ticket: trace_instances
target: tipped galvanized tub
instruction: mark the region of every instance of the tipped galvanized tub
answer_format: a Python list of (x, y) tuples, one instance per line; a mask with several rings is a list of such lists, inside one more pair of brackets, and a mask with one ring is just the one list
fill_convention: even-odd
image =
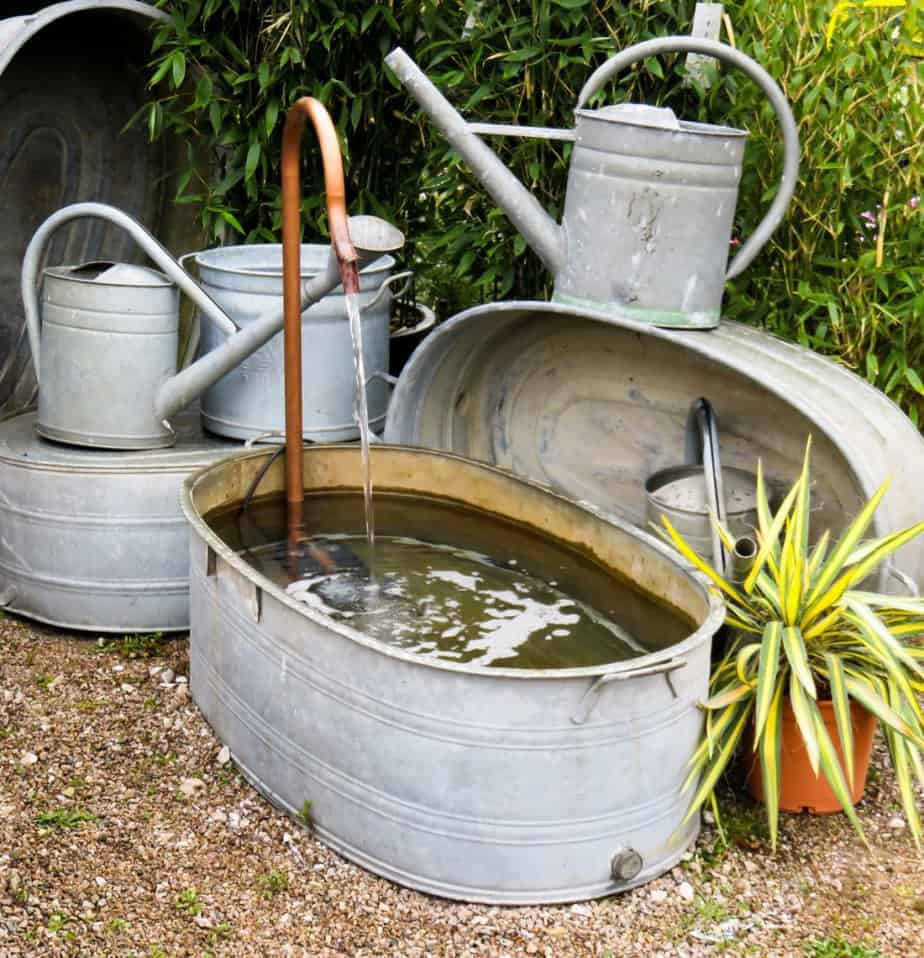
[[(683, 611), (697, 626), (685, 640), (634, 660), (592, 668), (532, 671), (424, 659), (379, 642), (293, 599), (231, 551), (202, 518), (212, 510), (238, 503), (266, 464), (269, 453), (245, 454), (203, 470), (185, 482), (182, 505), (191, 526), (191, 688), (194, 699), (249, 780), (274, 803), (294, 814), (309, 800), (316, 832), (325, 842), (364, 867), (401, 884), (454, 899), (515, 904), (567, 901), (606, 895), (643, 883), (673, 866), (696, 838), (699, 817), (681, 826), (690, 795), (679, 795), (684, 769), (701, 733), (702, 714), (697, 705), (707, 692), (711, 639), (725, 612), (701, 578), (658, 541), (607, 515), (486, 465), (421, 450), (376, 445), (371, 456), (376, 491), (419, 497), (454, 502), (553, 536)], [(317, 446), (303, 450), (307, 491), (360, 489), (360, 449)], [(285, 463), (279, 458), (259, 486), (261, 494), (283, 492)]]
[[(813, 529), (839, 531), (885, 479), (893, 479), (873, 521), (879, 535), (913, 524), (921, 518), (920, 476), (924, 474), (924, 438), (897, 406), (856, 374), (808, 350), (753, 328), (726, 321), (710, 332), (671, 331), (593, 311), (540, 302), (512, 302), (471, 308), (441, 325), (418, 349), (402, 373), (392, 397), (385, 432), (386, 441), (443, 450), (494, 464), (614, 512), (641, 526), (647, 525), (645, 482), (658, 471), (683, 463), (687, 416), (692, 401), (707, 396), (718, 416), (723, 466), (754, 472), (759, 457), (772, 488), (787, 488), (799, 472), (807, 435), (813, 435)], [(924, 578), (924, 540), (918, 538), (896, 553), (896, 566), (919, 582)], [(887, 588), (889, 571), (884, 569), (879, 586)]]

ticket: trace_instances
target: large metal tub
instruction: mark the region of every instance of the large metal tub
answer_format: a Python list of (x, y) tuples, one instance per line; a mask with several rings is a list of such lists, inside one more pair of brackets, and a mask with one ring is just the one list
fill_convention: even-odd
[(69, 447), (37, 438), (34, 412), (0, 423), (0, 604), (10, 611), (65, 628), (116, 633), (183, 630), (189, 627), (188, 566), (188, 535), (179, 502), (180, 484), (190, 473), (240, 449), (240, 445), (203, 436), (196, 409), (173, 419), (178, 441), (171, 449), (119, 452)]
[[(302, 313), (303, 352), (302, 359), (303, 428), (305, 436), (314, 441), (339, 441), (358, 438), (359, 431), (352, 414), (355, 391), (352, 344), (341, 286)], [(269, 432), (284, 432), (283, 337), (282, 331), (209, 389), (201, 399), (204, 425), (217, 434), (245, 440)], [(202, 288), (242, 327), (275, 310), (282, 314), (282, 253), (278, 243), (214, 248), (194, 255)], [(381, 287), (388, 281), (396, 261), (390, 256), (382, 256), (360, 271), (360, 298), (365, 364), (370, 376), (375, 372), (388, 372), (391, 292)], [(370, 426), (377, 431), (383, 428), (389, 393), (385, 380), (376, 377), (367, 384)], [(301, 246), (302, 280), (308, 280), (324, 270), (330, 255), (330, 246), (306, 245)], [(224, 335), (211, 324), (203, 322), (199, 352), (203, 355), (223, 343)]]
[[(680, 829), (690, 796), (678, 794), (685, 766), (700, 736), (703, 715), (696, 705), (707, 692), (711, 637), (723, 620), (723, 607), (693, 571), (657, 540), (613, 518), (486, 465), (421, 450), (376, 445), (371, 459), (376, 490), (452, 501), (525, 524), (564, 541), (684, 611), (699, 627), (684, 642), (632, 661), (595, 668), (541, 671), (489, 668), (426, 660), (384, 645), (294, 600), (232, 552), (201, 518), (211, 510), (239, 502), (267, 462), (268, 452), (237, 456), (193, 475), (184, 485), (183, 508), (192, 528), (190, 669), (192, 696), (249, 780), (271, 800), (292, 814), (309, 801), (317, 835), (344, 855), (369, 869), (404, 885), (450, 898), (511, 904), (565, 901), (606, 895), (643, 883), (673, 866), (699, 831), (697, 817)], [(360, 489), (360, 449), (317, 446), (304, 450), (306, 490)], [(285, 484), (281, 458), (270, 467), (259, 492), (281, 493)], [(631, 878), (613, 879), (613, 864)]]
[[(643, 527), (647, 524), (645, 482), (654, 472), (683, 462), (687, 415), (692, 401), (708, 396), (719, 418), (722, 465), (754, 472), (759, 457), (772, 487), (785, 488), (798, 476), (807, 435), (813, 435), (813, 531), (839, 531), (884, 480), (893, 479), (873, 522), (878, 535), (913, 524), (921, 518), (920, 478), (924, 473), (924, 438), (896, 405), (858, 376), (813, 352), (750, 327), (727, 322), (710, 332), (670, 331), (592, 311), (539, 302), (512, 302), (473, 308), (442, 324), (418, 349), (403, 372), (393, 394), (385, 430), (386, 441), (444, 450), (501, 466), (619, 514)], [(924, 540), (916, 539), (897, 553), (896, 565), (919, 582), (924, 574)], [(879, 582), (885, 589), (887, 570)]]
[[(139, 0), (72, 0), (56, 3), (3, 1), (0, 9), (0, 73), (0, 194), (3, 198), (3, 228), (0, 232), (0, 419), (23, 412), (34, 403), (37, 389), (24, 322), (19, 287), (23, 253), (36, 228), (56, 209), (78, 200), (96, 200), (113, 204), (143, 222), (170, 248), (189, 249), (202, 242), (192, 207), (174, 204), (176, 169), (182, 165), (187, 144), (172, 137), (149, 144), (144, 122), (125, 127), (151, 96), (147, 86), (152, 24), (170, 19), (167, 13)], [(57, 233), (41, 265), (106, 260), (139, 263), (144, 258), (125, 233), (99, 221), (84, 220), (70, 224)]]

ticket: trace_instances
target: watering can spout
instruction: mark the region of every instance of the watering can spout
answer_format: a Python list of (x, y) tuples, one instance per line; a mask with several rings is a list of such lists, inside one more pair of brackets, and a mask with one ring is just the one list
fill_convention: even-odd
[(436, 126), (463, 157), (491, 197), (506, 214), (549, 270), (556, 275), (563, 266), (566, 258), (563, 230), (546, 212), (535, 198), (484, 142), (470, 130), (465, 121), (401, 47), (395, 49), (385, 58), (385, 62)]
[[(193, 364), (164, 382), (158, 392), (155, 402), (155, 412), (159, 419), (168, 419), (187, 406), (220, 379), (267, 342), (283, 328), (284, 315), (281, 311), (263, 316), (226, 339), (221, 345), (202, 356)], [(350, 235), (356, 258), (355, 266), (359, 270), (383, 255), (401, 249), (404, 244), (404, 235), (390, 223), (375, 216), (363, 215), (348, 218)], [(332, 291), (341, 281), (341, 265), (336, 251), (332, 246), (325, 269), (300, 285), (301, 313)]]

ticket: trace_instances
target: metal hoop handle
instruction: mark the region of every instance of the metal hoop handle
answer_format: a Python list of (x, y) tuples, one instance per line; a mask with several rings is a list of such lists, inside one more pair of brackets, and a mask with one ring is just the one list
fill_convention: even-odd
[(52, 234), (62, 225), (76, 219), (91, 217), (105, 220), (125, 230), (154, 263), (165, 272), (170, 280), (178, 286), (219, 329), (227, 335), (237, 332), (239, 328), (177, 263), (166, 249), (141, 224), (119, 209), (102, 203), (87, 202), (70, 205), (59, 210), (47, 218), (32, 237), (24, 256), (21, 277), (21, 292), (36, 378), (40, 377), (40, 316), (37, 285), (41, 255)]
[(783, 169), (777, 194), (766, 214), (728, 266), (725, 279), (730, 279), (740, 274), (755, 258), (780, 223), (792, 198), (798, 177), (799, 157), (799, 143), (798, 130), (788, 101), (773, 78), (754, 60), (727, 44), (707, 39), (679, 36), (672, 36), (649, 40), (632, 46), (614, 56), (598, 67), (585, 83), (578, 97), (577, 109), (581, 108), (591, 96), (598, 92), (609, 79), (629, 66), (648, 57), (670, 52), (692, 52), (716, 58), (741, 70), (762, 90), (773, 107), (782, 133), (784, 146)]

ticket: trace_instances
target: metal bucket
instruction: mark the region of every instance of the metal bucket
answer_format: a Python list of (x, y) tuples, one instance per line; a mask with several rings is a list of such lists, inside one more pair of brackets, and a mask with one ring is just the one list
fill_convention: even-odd
[(239, 450), (239, 445), (203, 436), (197, 409), (176, 417), (177, 443), (170, 449), (120, 452), (68, 447), (37, 438), (34, 412), (0, 424), (0, 602), (7, 610), (64, 628), (116, 633), (183, 630), (189, 627), (188, 534), (178, 500), (182, 480), (195, 470)]
[[(807, 435), (813, 435), (813, 528), (838, 534), (884, 480), (893, 480), (874, 518), (871, 534), (882, 535), (911, 525), (920, 518), (919, 476), (924, 475), (924, 438), (897, 406), (861, 378), (817, 354), (753, 328), (726, 322), (707, 334), (693, 335), (614, 317), (604, 313), (535, 302), (512, 302), (473, 308), (441, 324), (422, 344), (404, 369), (393, 394), (385, 432), (386, 441), (444, 450), (495, 464), (624, 516), (643, 527), (647, 522), (645, 479), (681, 458), (690, 403), (699, 396), (711, 398), (722, 424), (722, 465), (752, 471), (761, 458), (765, 478), (772, 488), (787, 488), (799, 474)], [(897, 552), (896, 565), (919, 582), (924, 576), (924, 541), (918, 538)], [(878, 587), (891, 591), (888, 572), (881, 572)]]
[[(248, 779), (272, 801), (294, 814), (309, 800), (318, 837), (355, 862), (401, 884), (450, 898), (512, 904), (565, 901), (608, 895), (645, 882), (673, 866), (696, 838), (698, 818), (681, 827), (690, 797), (678, 791), (703, 726), (699, 702), (707, 692), (711, 637), (724, 618), (723, 606), (697, 574), (660, 541), (605, 514), (486, 465), (427, 451), (381, 445), (371, 450), (375, 490), (416, 498), (448, 500), (553, 537), (685, 613), (697, 627), (684, 641), (630, 661), (590, 668), (523, 670), (424, 659), (371, 638), (292, 598), (233, 553), (201, 518), (215, 508), (235, 505), (267, 465), (269, 453), (244, 454), (202, 471), (185, 482), (182, 504), (192, 528), (190, 672), (193, 697)], [(317, 446), (303, 450), (307, 491), (360, 489), (360, 449)], [(271, 464), (259, 493), (282, 493), (284, 461)]]
[[(661, 527), (661, 517), (665, 516), (694, 550), (708, 558), (713, 551), (712, 524), (707, 498), (705, 478), (702, 465), (682, 465), (659, 470), (645, 481), (645, 490), (647, 498), (646, 516), (649, 522)], [(756, 476), (741, 469), (726, 468), (721, 471), (725, 493), (726, 525), (733, 540), (752, 536), (757, 524), (756, 495)]]
[[(358, 438), (359, 433), (352, 414), (355, 391), (352, 347), (343, 294), (339, 288), (302, 314), (304, 435), (313, 441), (338, 441)], [(202, 420), (211, 433), (242, 439), (284, 430), (283, 337), (281, 332), (203, 394)], [(198, 268), (201, 286), (241, 328), (282, 303), (282, 270), (281, 245), (274, 244), (223, 247), (191, 254)], [(369, 374), (388, 371), (390, 290), (385, 287), (395, 262), (391, 256), (382, 256), (360, 272), (364, 358)], [(377, 376), (367, 384), (370, 424), (374, 431), (383, 428), (389, 393), (386, 382)], [(329, 246), (303, 245), (301, 255), (303, 281), (323, 271), (329, 259)], [(224, 338), (203, 322), (200, 345), (200, 356), (220, 345)]]

